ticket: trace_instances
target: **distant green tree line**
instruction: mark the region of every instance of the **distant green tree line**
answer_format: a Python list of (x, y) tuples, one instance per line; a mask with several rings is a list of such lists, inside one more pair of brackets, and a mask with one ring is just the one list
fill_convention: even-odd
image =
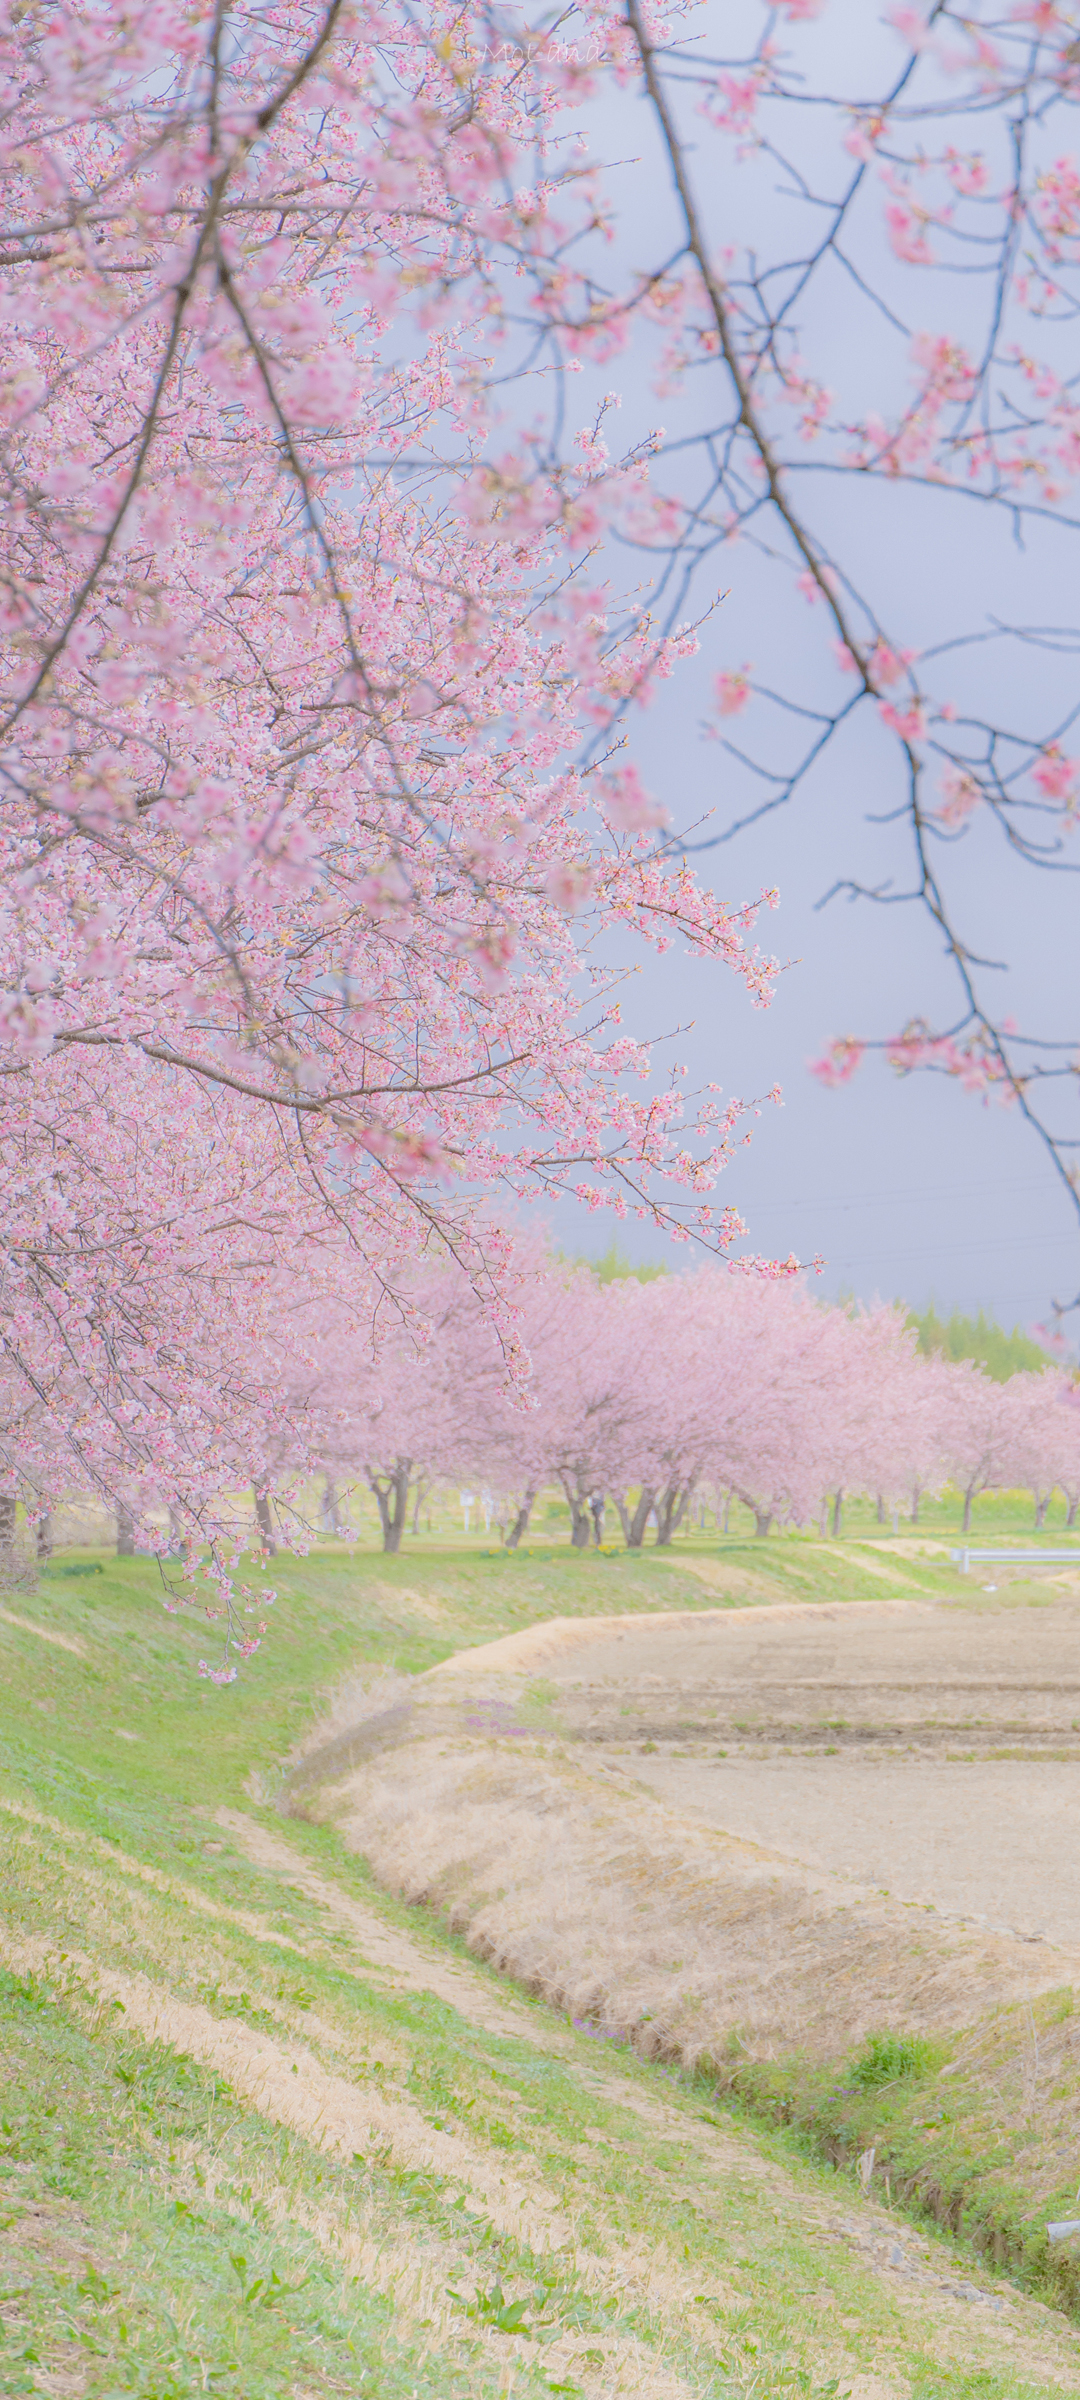
[(1047, 1352), (1015, 1325), (1010, 1333), (980, 1310), (974, 1318), (955, 1309), (947, 1319), (940, 1317), (932, 1304), (923, 1314), (909, 1310), (907, 1323), (918, 1331), (918, 1347), (925, 1353), (939, 1352), (952, 1361), (973, 1360), (994, 1380), (1004, 1382), (1015, 1373), (1030, 1369), (1042, 1369), (1050, 1363)]

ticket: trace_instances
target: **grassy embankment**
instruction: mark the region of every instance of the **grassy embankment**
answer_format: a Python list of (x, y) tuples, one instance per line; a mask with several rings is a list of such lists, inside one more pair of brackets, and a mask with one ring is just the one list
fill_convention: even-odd
[[(591, 2041), (510, 1992), (437, 1930), (378, 1893), (329, 1828), (288, 1824), (254, 1798), (311, 1719), (313, 1699), (351, 1673), (416, 1672), (453, 1649), (548, 1614), (717, 1604), (685, 1549), (669, 1557), (507, 1560), (464, 1551), (391, 1562), (330, 1553), (284, 1568), (271, 1638), (238, 1687), (214, 1692), (192, 1672), (208, 1629), (159, 1616), (149, 1562), (66, 1556), (0, 1620), (0, 1822), (5, 1932), (0, 2166), (4, 2174), (0, 2390), (186, 2400), (186, 2395), (475, 2394), (809, 2395), (851, 2391), (860, 2400), (1032, 2400), (1080, 2384), (1077, 2339), (1046, 2311), (1005, 2298), (947, 2242), (916, 2236), (802, 2155), (789, 2133), (742, 2130), (702, 2089)], [(816, 1586), (851, 1598), (881, 1592), (852, 1554), (821, 1551)], [(802, 1597), (810, 1551), (778, 1542), (769, 1550), (769, 1578)], [(947, 1569), (921, 1561), (913, 1571), (923, 1589)]]

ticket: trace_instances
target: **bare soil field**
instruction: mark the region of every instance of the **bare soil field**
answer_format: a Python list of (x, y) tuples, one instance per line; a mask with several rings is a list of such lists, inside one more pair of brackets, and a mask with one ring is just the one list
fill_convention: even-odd
[(809, 1866), (999, 1930), (1080, 1948), (1080, 1601), (1072, 1590), (1047, 1586), (1019, 1603), (1008, 1590), (945, 1608), (909, 1602), (760, 1610), (591, 1629), (577, 1624), (564, 1647), (547, 1646), (542, 1671), (557, 1696), (553, 1713), (565, 1732), (632, 1765), (634, 1776), (673, 1807)]
[(696, 1760), (641, 1758), (636, 1775), (671, 1806), (767, 1846), (794, 1861), (881, 1889), (886, 1895), (1034, 1942), (1048, 1941), (1080, 1953), (1080, 1764), (1070, 1760), (912, 1761), (847, 1755), (841, 1758)]

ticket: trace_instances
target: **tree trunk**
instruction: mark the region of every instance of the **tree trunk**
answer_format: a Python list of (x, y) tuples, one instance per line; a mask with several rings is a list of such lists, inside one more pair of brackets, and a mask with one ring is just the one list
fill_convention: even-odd
[(135, 1554), (135, 1533), (134, 1524), (130, 1511), (124, 1507), (118, 1507), (117, 1514), (116, 1555), (129, 1558)]
[(970, 1530), (971, 1522), (972, 1504), (974, 1493), (974, 1487), (970, 1487), (965, 1493), (962, 1530), (966, 1535)]
[(885, 1501), (883, 1495), (878, 1493), (876, 1503), (877, 1521), (879, 1525), (884, 1525), (887, 1521)]
[(377, 1502), (382, 1531), (384, 1553), (398, 1554), (406, 1521), (411, 1461), (399, 1461), (389, 1473), (381, 1476), (368, 1468), (368, 1480)]
[(0, 1491), (0, 1572), (13, 1570), (16, 1523), (16, 1497), (14, 1491)]
[(774, 1519), (772, 1510), (764, 1507), (759, 1508), (754, 1502), (748, 1503), (752, 1508), (755, 1520), (755, 1538), (765, 1538), (769, 1535)]
[(605, 1512), (605, 1496), (601, 1493), (592, 1495), (589, 1503), (590, 1515), (592, 1520), (594, 1545), (599, 1548), (603, 1541)]
[(1044, 1494), (1040, 1494), (1036, 1491), (1033, 1495), (1036, 1503), (1035, 1524), (1035, 1530), (1043, 1529), (1050, 1499), (1052, 1495), (1049, 1490)]
[(1074, 1527), (1076, 1517), (1079, 1495), (1067, 1496), (1067, 1511), (1066, 1526), (1068, 1530)]
[(722, 1529), (723, 1534), (727, 1536), (729, 1532), (730, 1509), (733, 1496), (733, 1491), (729, 1488), (725, 1495), (725, 1500)]
[(571, 1515), (571, 1545), (576, 1549), (583, 1549), (589, 1546), (592, 1536), (592, 1519), (587, 1498), (583, 1499), (575, 1479), (568, 1470), (559, 1470), (559, 1481)]
[(832, 1539), (840, 1538), (842, 1527), (842, 1512), (843, 1490), (838, 1488), (834, 1497), (832, 1517)]
[(336, 1538), (340, 1538), (342, 1533), (340, 1502), (335, 1483), (327, 1473), (324, 1479), (324, 1493), (322, 1513), (324, 1530), (329, 1529)]
[(913, 1490), (910, 1520), (913, 1527), (917, 1527), (919, 1523), (919, 1516), (921, 1496), (921, 1488), (917, 1484)]
[(528, 1529), (531, 1515), (531, 1510), (536, 1498), (536, 1487), (530, 1487), (525, 1493), (506, 1540), (506, 1547), (516, 1550)]
[(649, 1517), (655, 1501), (654, 1488), (645, 1486), (632, 1512), (620, 1497), (616, 1501), (624, 1538), (628, 1548), (637, 1549), (642, 1547)]
[(254, 1493), (256, 1520), (264, 1551), (271, 1557), (277, 1555), (277, 1546), (270, 1503), (267, 1493), (256, 1489)]
[(683, 1487), (676, 1483), (669, 1483), (657, 1504), (657, 1546), (669, 1546), (683, 1519), (693, 1491), (693, 1479)]
[(583, 1549), (589, 1546), (591, 1537), (592, 1525), (591, 1515), (587, 1505), (575, 1498), (570, 1501), (572, 1523), (571, 1542), (574, 1549)]
[(51, 1557), (53, 1548), (51, 1516), (46, 1512), (38, 1521), (35, 1530), (35, 1542), (36, 1556), (39, 1563), (44, 1563)]
[(419, 1537), (420, 1527), (419, 1519), (422, 1505), (428, 1494), (429, 1485), (423, 1476), (418, 1476), (416, 1484), (411, 1529), (413, 1536)]

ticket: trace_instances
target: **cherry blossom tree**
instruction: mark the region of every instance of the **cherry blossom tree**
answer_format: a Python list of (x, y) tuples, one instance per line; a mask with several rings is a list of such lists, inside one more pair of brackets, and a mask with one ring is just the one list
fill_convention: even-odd
[(358, 1484), (366, 1487), (376, 1502), (384, 1549), (396, 1554), (420, 1489), (460, 1472), (474, 1473), (484, 1442), (485, 1412), (512, 1412), (515, 1388), (494, 1328), (471, 1286), (445, 1258), (440, 1266), (413, 1266), (393, 1295), (373, 1293), (370, 1280), (340, 1251), (325, 1261), (321, 1281), (286, 1286), (271, 1345), (276, 1351), (282, 1406), (278, 1422), (275, 1484), (286, 1496), (277, 1504), (291, 1540), (304, 1544), (316, 1530), (306, 1517), (311, 1471), (321, 1474), (338, 1514)]
[(1074, 1521), (1076, 1501), (1073, 1495), (1080, 1493), (1080, 1430), (1073, 1409), (1067, 1405), (1062, 1380), (1052, 1369), (1014, 1375), (1003, 1387), (1010, 1410), (1014, 1446), (1009, 1480), (1031, 1492), (1035, 1505), (1035, 1527), (1041, 1530), (1054, 1489), (1059, 1487), (1066, 1498), (1069, 1524)]
[[(507, 1281), (514, 1207), (567, 1192), (724, 1251), (743, 1228), (711, 1196), (740, 1128), (739, 1100), (652, 1082), (650, 1050), (620, 1023), (624, 941), (687, 945), (767, 1000), (775, 970), (750, 939), (757, 899), (726, 901), (696, 878), (693, 857), (751, 815), (795, 805), (862, 716), (871, 724), (911, 874), (849, 889), (924, 912), (956, 976), (956, 1012), (838, 1041), (820, 1071), (840, 1081), (875, 1041), (900, 1073), (930, 1069), (1015, 1102), (1070, 1185), (1073, 1136), (1053, 1112), (1076, 1048), (1011, 1025), (987, 984), (963, 869), (984, 830), (1033, 874), (1067, 871), (1079, 776), (1060, 661), (1075, 633), (986, 617), (979, 559), (969, 618), (946, 635), (889, 576), (890, 542), (856, 555), (838, 490), (928, 512), (927, 555), (960, 556), (957, 523), (981, 521), (1035, 544), (1072, 540), (1078, 431), (1066, 336), (1075, 309), (1080, 173), (1063, 125), (1080, 84), (1069, 8), (895, 10), (847, 82), (807, 0), (739, 10), (730, 58), (640, 0), (553, 20), (350, 0), (118, 10), (62, 0), (3, 19), (5, 223), (0, 248), (1, 1175), (5, 1213), (3, 1469), (42, 1504), (74, 1474), (133, 1515), (162, 1497), (223, 1579), (235, 1477), (268, 1497), (284, 1290), (320, 1289), (326, 1253), (356, 1262), (358, 1322), (430, 1259), (454, 1261), (512, 1360), (518, 1337)], [(793, 1301), (788, 1354), (765, 1313), (754, 1441), (734, 1420), (752, 1385), (735, 1376), (709, 1468), (694, 1415), (655, 1405), (638, 1472), (672, 1522), (706, 1471), (796, 1522), (863, 1468), (809, 1450), (814, 1345), (847, 1341)], [(778, 607), (776, 662), (718, 656), (710, 724), (729, 778), (716, 831), (676, 822), (677, 790), (647, 791), (627, 746), (634, 714), (703, 638), (728, 545), (752, 552), (820, 631), (821, 657), (808, 687)], [(592, 1477), (627, 1491), (622, 1397), (602, 1382), (566, 1410), (564, 1478), (579, 1514)], [(647, 121), (671, 203), (623, 236), (601, 145)], [(677, 421), (618, 450), (599, 375), (616, 353), (663, 385)], [(752, 239), (726, 250), (708, 165), (737, 160), (763, 199)], [(855, 384), (829, 387), (831, 293), (839, 284), (873, 329)], [(1039, 652), (1042, 682), (1014, 705), (1007, 661)], [(392, 1520), (405, 1450), (379, 1451)]]
[(1075, 1525), (1080, 1499), (1080, 1412), (1076, 1404), (1076, 1388), (1072, 1379), (1061, 1379), (1057, 1395), (1065, 1421), (1064, 1436), (1059, 1427), (1055, 1427), (1055, 1443), (1057, 1447), (1057, 1482), (1066, 1502), (1066, 1522), (1069, 1529)]
[(947, 1479), (947, 1464), (952, 1364), (937, 1353), (923, 1354), (912, 1347), (899, 1374), (891, 1376), (878, 1396), (878, 1423), (881, 1451), (880, 1490), (907, 1510), (912, 1526), (918, 1526), (922, 1499), (939, 1492)]
[(306, 1541), (304, 1485), (316, 1463), (340, 1494), (366, 1483), (379, 1504), (385, 1547), (399, 1547), (410, 1500), (422, 1483), (463, 1480), (491, 1493), (504, 1541), (516, 1548), (543, 1488), (560, 1490), (569, 1510), (571, 1546), (583, 1549), (600, 1540), (606, 1502), (613, 1502), (627, 1546), (671, 1543), (699, 1490), (734, 1492), (753, 1512), (759, 1537), (778, 1526), (840, 1533), (845, 1498), (903, 1506), (917, 1524), (921, 1499), (952, 1477), (964, 1497), (966, 1531), (979, 1490), (1028, 1484), (1042, 1525), (1055, 1487), (1074, 1513), (1080, 1480), (1080, 1413), (1055, 1366), (995, 1382), (971, 1362), (921, 1354), (900, 1309), (826, 1306), (796, 1282), (772, 1282), (715, 1265), (642, 1285), (631, 1278), (607, 1282), (529, 1242), (512, 1262), (528, 1373), (511, 1382), (488, 1315), (449, 1259), (411, 1276), (407, 1317), (397, 1296), (372, 1317), (359, 1277), (351, 1300), (337, 1260), (332, 1290), (282, 1307), (268, 1345), (279, 1353), (280, 1411), (272, 1471), (282, 1513), (297, 1511), (290, 1539)]
[(1009, 1384), (996, 1384), (972, 1363), (956, 1361), (949, 1379), (946, 1451), (950, 1476), (964, 1497), (963, 1532), (970, 1531), (972, 1505), (976, 1494), (987, 1487), (1008, 1485), (1016, 1472), (1018, 1410)]
[(826, 1329), (824, 1317), (800, 1291), (784, 1292), (779, 1307), (771, 1308), (766, 1288), (732, 1279), (727, 1289), (717, 1284), (709, 1294), (714, 1363), (712, 1437), (707, 1456), (709, 1480), (715, 1487), (731, 1489), (754, 1514), (756, 1534), (765, 1538), (776, 1521), (806, 1523), (823, 1499), (816, 1429), (821, 1414), (819, 1360)]
[(194, 1400), (179, 1461), (172, 1392), (222, 1384), (215, 1336), (231, 1305), (245, 1316), (332, 1233), (391, 1289), (436, 1235), (513, 1342), (500, 1284), (509, 1238), (486, 1203), (570, 1189), (725, 1247), (740, 1223), (709, 1200), (741, 1110), (712, 1092), (688, 1108), (679, 1078), (642, 1095), (650, 1055), (619, 1028), (618, 976), (589, 951), (607, 926), (699, 949), (766, 1001), (775, 970), (747, 941), (755, 909), (720, 901), (655, 839), (665, 813), (620, 751), (622, 719), (693, 646), (693, 634), (617, 608), (589, 564), (600, 527), (654, 522), (646, 449), (612, 460), (593, 418), (545, 473), (499, 452), (490, 363), (508, 277), (549, 288), (562, 250), (554, 204), (591, 214), (575, 167), (547, 169), (552, 125), (578, 79), (571, 59), (522, 64), (491, 18), (284, 4), (234, 13), (163, 3), (131, 14), (76, 5), (8, 16), (4, 32), (6, 222), (0, 250), (0, 462), (4, 499), (0, 673), (3, 881), (0, 921), (7, 1354), (19, 1388), (52, 1423), (30, 1452), (12, 1437), (7, 1464), (24, 1477), (66, 1457), (106, 1496), (150, 1479), (202, 1537), (237, 1447), (200, 1464)]

